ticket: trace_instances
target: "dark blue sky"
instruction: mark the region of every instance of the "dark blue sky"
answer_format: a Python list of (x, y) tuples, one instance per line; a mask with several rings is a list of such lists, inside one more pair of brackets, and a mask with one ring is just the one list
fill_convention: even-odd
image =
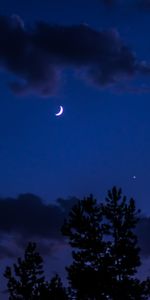
[[(112, 88), (106, 87), (102, 89), (80, 79), (67, 69), (63, 74), (60, 86), (55, 96), (44, 97), (30, 95), (22, 97), (14, 95), (8, 88), (7, 83), (13, 78), (13, 74), (0, 72), (0, 159), (1, 163), (0, 170), (0, 196), (15, 196), (20, 193), (31, 192), (40, 196), (47, 201), (51, 201), (60, 196), (66, 198), (71, 195), (84, 196), (92, 192), (98, 197), (105, 195), (107, 189), (114, 185), (121, 186), (126, 194), (136, 197), (138, 204), (145, 213), (150, 214), (149, 193), (150, 160), (149, 156), (150, 150), (150, 124), (149, 113), (150, 109), (149, 94), (144, 92), (136, 93), (123, 91), (119, 92)], [(146, 11), (142, 11), (137, 8), (134, 1), (121, 6), (119, 2), (115, 7), (103, 5), (101, 1), (66, 1), (59, 0), (51, 1), (39, 1), (35, 0), (27, 1), (5, 0), (0, 11), (1, 15), (10, 16), (15, 13), (20, 16), (28, 27), (34, 26), (35, 20), (43, 20), (51, 24), (68, 25), (86, 23), (91, 27), (98, 30), (113, 28), (117, 29), (124, 43), (131, 48), (139, 59), (149, 61), (150, 44), (149, 37), (149, 15)], [(128, 81), (130, 86), (150, 86), (150, 76), (145, 77), (138, 76)], [(54, 113), (58, 111), (59, 104), (64, 106), (64, 114), (59, 118), (55, 118)], [(136, 179), (131, 178), (135, 175)]]
[[(62, 212), (53, 207), (52, 202), (59, 197), (67, 198), (71, 196), (83, 197), (92, 192), (98, 199), (102, 200), (106, 194), (107, 189), (115, 185), (122, 187), (125, 194), (135, 197), (138, 205), (146, 215), (150, 216), (150, 192), (149, 188), (150, 168), (150, 100), (150, 76), (149, 72), (150, 52), (149, 26), (150, 22), (150, 6), (146, 0), (117, 0), (111, 5), (105, 5), (106, 0), (29, 0), (5, 0), (1, 6), (0, 15), (10, 18), (13, 14), (21, 17), (26, 30), (31, 31), (37, 20), (47, 22), (51, 25), (77, 26), (84, 23), (83, 34), (85, 41), (74, 44), (75, 48), (74, 54), (70, 43), (66, 40), (65, 49), (61, 43), (56, 51), (60, 52), (57, 57), (59, 66), (65, 65), (64, 71), (60, 75), (60, 83), (57, 87), (56, 93), (45, 98), (40, 93), (21, 96), (17, 95), (10, 90), (9, 85), (18, 75), (26, 75), (32, 79), (40, 76), (31, 68), (31, 77), (24, 61), (19, 72), (19, 55), (15, 61), (18, 69), (8, 60), (4, 61), (4, 57), (11, 59), (11, 39), (6, 42), (6, 56), (1, 38), (6, 36), (1, 29), (1, 17), (0, 21), (0, 63), (1, 68), (0, 81), (0, 197), (15, 197), (21, 193), (32, 193), (39, 196), (51, 206), (47, 207), (37, 201), (29, 203), (30, 197), (14, 201), (10, 200), (6, 203), (6, 211), (1, 200), (1, 222), (2, 236), (0, 246), (1, 267), (9, 263), (8, 257), (12, 260), (25, 245), (24, 235), (32, 238), (37, 235), (39, 239), (43, 240), (42, 248), (54, 252), (50, 258), (51, 272), (58, 270), (64, 275), (64, 265), (69, 257), (63, 241), (57, 235), (57, 226), (61, 223), (63, 216)], [(87, 28), (93, 28), (92, 34), (104, 30), (112, 29), (112, 42), (105, 48), (109, 54), (109, 47), (113, 53), (113, 45), (121, 45), (121, 39), (130, 51), (124, 50), (127, 57), (127, 67), (123, 59), (122, 66), (117, 74), (122, 84), (110, 86), (109, 82), (104, 86), (91, 84), (91, 79), (99, 79), (94, 72), (88, 73), (87, 80), (82, 80), (83, 74), (78, 75), (82, 69), (82, 63), (85, 59), (88, 67), (90, 59), (89, 52), (85, 50), (85, 58), (83, 52), (80, 57), (81, 43), (84, 49), (84, 42), (90, 47), (90, 43), (88, 39), (91, 29)], [(150, 243), (147, 239), (147, 233), (150, 227), (148, 218), (141, 236), (144, 232), (147, 240), (143, 244), (149, 256), (150, 251), (149, 247)], [(39, 223), (42, 219), (43, 232), (48, 232), (47, 225), (52, 217), (49, 241), (49, 233), (41, 238)], [(98, 49), (94, 43), (92, 50), (96, 57), (92, 56), (92, 63), (96, 59), (102, 59)], [(145, 71), (138, 72), (138, 68), (134, 65), (132, 57), (136, 57)], [(58, 118), (54, 117), (61, 104), (64, 108), (64, 114)], [(105, 62), (105, 52), (103, 49), (104, 65), (106, 76), (111, 64)], [(25, 209), (31, 222), (24, 223), (24, 213)], [(123, 70), (130, 67), (134, 67), (133, 74), (128, 74)], [(52, 243), (53, 231), (56, 236), (56, 246)], [(80, 33), (81, 28), (74, 27), (74, 32)], [(20, 42), (19, 38), (13, 46), (17, 48)], [(5, 63), (5, 69), (12, 72), (3, 72), (3, 63)], [(36, 228), (35, 232), (30, 237), (30, 231)], [(148, 259), (145, 264), (149, 269)], [(11, 215), (12, 207), (15, 213)], [(80, 50), (77, 58), (78, 46)], [(118, 30), (120, 38), (116, 35)], [(102, 48), (98, 41), (98, 47)], [(46, 63), (42, 56), (42, 62)], [(47, 213), (49, 209), (50, 219)], [(21, 216), (18, 221), (17, 215)], [(10, 225), (6, 224), (9, 219)], [(147, 270), (143, 268), (143, 273)], [(53, 39), (55, 42), (55, 33)]]

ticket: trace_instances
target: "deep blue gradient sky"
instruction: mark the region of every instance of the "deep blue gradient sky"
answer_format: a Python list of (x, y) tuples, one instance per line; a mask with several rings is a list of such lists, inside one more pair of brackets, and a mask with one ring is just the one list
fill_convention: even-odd
[[(150, 191), (149, 187), (150, 173), (150, 78), (149, 71), (147, 76), (138, 75), (128, 80), (122, 79), (122, 90), (107, 86), (97, 87), (73, 73), (68, 66), (63, 74), (56, 94), (47, 98), (35, 95), (18, 96), (10, 91), (8, 84), (14, 78), (14, 74), (0, 71), (0, 198), (9, 196), (14, 197), (23, 193), (32, 193), (41, 197), (50, 207), (41, 204), (37, 201), (25, 202), (8, 200), (8, 213), (0, 200), (1, 221), (0, 228), (1, 239), (0, 248), (1, 269), (7, 264), (11, 263), (24, 248), (28, 237), (33, 239), (37, 235), (44, 249), (51, 254), (45, 259), (50, 260), (51, 270), (47, 262), (48, 272), (58, 271), (64, 276), (64, 266), (68, 260), (68, 249), (62, 240), (57, 235), (58, 226), (64, 214), (51, 205), (59, 196), (65, 199), (70, 196), (83, 197), (92, 192), (100, 201), (104, 198), (108, 189), (115, 185), (122, 187), (124, 193), (135, 198), (143, 213), (150, 217)], [(19, 15), (27, 28), (32, 28), (36, 21), (42, 20), (51, 24), (62, 25), (77, 25), (85, 23), (90, 27), (98, 31), (112, 29), (118, 31), (122, 40), (135, 54), (140, 61), (150, 62), (150, 41), (149, 37), (150, 19), (150, 10), (144, 6), (139, 7), (140, 0), (117, 0), (115, 5), (104, 5), (105, 0), (4, 0), (0, 10), (0, 15), (6, 16)], [(147, 250), (146, 255), (150, 255), (150, 242), (147, 236), (150, 226), (150, 220), (146, 219), (147, 223), (140, 235), (144, 237), (143, 248)], [(50, 234), (41, 238), (39, 222), (41, 222), (41, 228), (47, 232), (47, 223), (50, 229)], [(64, 108), (64, 114), (58, 118), (54, 117), (61, 104)], [(143, 274), (149, 272), (149, 257), (145, 263), (146, 267), (142, 269)], [(23, 213), (25, 209), (30, 221), (24, 224)], [(10, 214), (12, 209), (20, 216), (19, 220)], [(51, 240), (53, 236), (53, 231), (56, 236), (56, 245)], [(30, 235), (30, 230), (37, 227), (37, 231)], [(141, 4), (146, 4), (146, 0), (141, 0)], [(132, 91), (136, 86), (136, 92)], [(46, 213), (48, 209), (50, 216)], [(46, 242), (49, 246), (44, 246)], [(6, 299), (3, 294), (2, 299)]]
[[(21, 193), (30, 192), (38, 195), (48, 202), (54, 200), (59, 196), (66, 198), (72, 195), (80, 197), (87, 195), (91, 192), (99, 198), (105, 195), (107, 189), (114, 185), (121, 186), (126, 194), (135, 197), (143, 212), (150, 214), (150, 193), (149, 188), (150, 166), (150, 123), (149, 114), (150, 108), (149, 93), (131, 93), (124, 91), (119, 92), (108, 88), (101, 89), (79, 79), (68, 70), (64, 75), (56, 95), (45, 98), (31, 95), (20, 97), (13, 94), (9, 89), (7, 85), (13, 75), (1, 73), (0, 78), (0, 190), (0, 196), (15, 196)], [(68, 25), (84, 23), (98, 30), (113, 28), (118, 30), (122, 39), (136, 54), (139, 59), (150, 61), (149, 20), (149, 13), (139, 10), (132, 2), (112, 7), (103, 5), (100, 1), (57, 0), (53, 1), (39, 1), (35, 0), (27, 1), (5, 0), (2, 6), (0, 14), (10, 16), (15, 13), (22, 18), (27, 26), (32, 26), (36, 20), (42, 20), (53, 24)], [(64, 114), (59, 119), (53, 115), (58, 111), (59, 105), (64, 105)], [(145, 85), (150, 86), (150, 76), (142, 79), (138, 78)], [(136, 179), (132, 179), (135, 174)]]

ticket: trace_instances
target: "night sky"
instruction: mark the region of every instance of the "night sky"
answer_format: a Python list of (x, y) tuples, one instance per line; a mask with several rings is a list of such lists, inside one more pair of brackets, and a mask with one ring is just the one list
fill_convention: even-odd
[[(20, 194), (30, 193), (39, 196), (45, 202), (34, 203), (32, 208), (27, 208), (24, 199), (15, 201), (23, 201), (22, 207), (26, 207), (30, 213), (33, 208), (43, 207), (43, 219), (46, 211), (46, 205), (52, 210), (54, 202), (58, 198), (68, 199), (73, 196), (80, 198), (93, 193), (99, 200), (103, 200), (108, 188), (114, 185), (121, 187), (126, 195), (134, 197), (138, 206), (147, 217), (150, 215), (150, 191), (149, 187), (150, 169), (150, 120), (149, 116), (150, 106), (150, 41), (149, 37), (150, 17), (150, 1), (142, 0), (118, 1), (82, 0), (25, 0), (5, 0), (1, 6), (0, 13), (0, 149), (0, 198), (16, 197)], [(7, 207), (11, 215), (12, 200), (7, 199), (5, 211), (6, 219), (0, 222), (5, 247), (1, 245), (4, 254), (2, 258), (16, 256), (6, 252), (6, 244), (14, 243), (8, 234), (15, 232), (15, 244), (21, 246), (20, 236), (33, 231), (32, 237), (38, 235), (33, 228), (37, 226), (39, 220), (38, 215), (33, 227), (32, 221), (28, 229), (24, 225), (24, 231), (12, 229), (21, 226), (12, 221), (17, 219), (16, 211), (20, 212), (16, 202), (16, 210), (8, 227), (4, 225), (8, 216)], [(54, 116), (59, 110), (61, 104), (65, 112), (59, 117)], [(49, 233), (40, 233), (47, 241)]]

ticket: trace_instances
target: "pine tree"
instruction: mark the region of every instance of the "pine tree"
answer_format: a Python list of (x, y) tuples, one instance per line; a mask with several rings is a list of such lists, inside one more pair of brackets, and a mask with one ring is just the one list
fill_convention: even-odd
[(13, 265), (14, 273), (14, 275), (11, 268), (7, 267), (4, 274), (5, 277), (8, 281), (7, 285), (9, 294), (9, 300), (36, 300), (40, 299), (40, 300), (44, 299), (46, 300), (49, 294), (48, 285), (45, 281), (45, 278), (43, 274), (43, 260), (39, 253), (36, 250), (36, 244), (34, 243), (29, 243), (25, 251), (24, 258), (25, 259), (18, 258), (18, 259), (17, 263)]
[(104, 204), (98, 204), (96, 200), (91, 196), (77, 203), (72, 209), (62, 228), (62, 233), (69, 238), (69, 242), (73, 249), (72, 253), (73, 259), (73, 263), (67, 268), (69, 284), (74, 294), (74, 299), (81, 300), (137, 300), (146, 300), (150, 294), (150, 283), (149, 279), (142, 282), (135, 277), (137, 269), (140, 265), (139, 247), (137, 245), (137, 238), (134, 231), (138, 221), (140, 211), (136, 210), (134, 199), (127, 201), (126, 197), (122, 197), (122, 191), (114, 187), (109, 193)]
[[(62, 228), (62, 234), (69, 238), (69, 242), (71, 246), (75, 249), (72, 253), (73, 259), (73, 263), (70, 267), (66, 268), (68, 273), (68, 279), (74, 293), (74, 298), (77, 299), (87, 300), (90, 299), (105, 299), (105, 284), (106, 278), (104, 272), (102, 274), (102, 269), (101, 267), (104, 254), (106, 250), (106, 243), (103, 239), (103, 231), (101, 222), (102, 220), (102, 215), (100, 209), (92, 195), (84, 200), (78, 202), (72, 209), (69, 215), (69, 218), (65, 222)], [(98, 294), (97, 298), (94, 297)]]
[(57, 273), (51, 280), (49, 287), (50, 293), (50, 300), (67, 300), (68, 298), (68, 296), (66, 290), (63, 286), (61, 279)]
[(110, 191), (108, 191), (108, 195), (104, 204), (101, 205), (102, 212), (104, 221), (104, 227), (108, 229), (104, 232), (109, 242), (107, 252), (109, 256), (109, 261), (110, 263), (108, 267), (111, 275), (112, 281), (112, 287), (113, 288), (109, 287), (110, 295), (110, 299), (118, 300), (137, 299), (147, 299), (148, 290), (149, 284), (149, 278), (147, 281), (143, 282), (134, 277), (137, 272), (137, 268), (141, 265), (140, 256), (140, 249), (137, 244), (137, 237), (135, 233), (135, 228), (139, 220), (140, 210), (136, 210), (135, 202), (132, 198), (127, 202), (126, 196), (122, 196), (122, 190), (115, 187)]

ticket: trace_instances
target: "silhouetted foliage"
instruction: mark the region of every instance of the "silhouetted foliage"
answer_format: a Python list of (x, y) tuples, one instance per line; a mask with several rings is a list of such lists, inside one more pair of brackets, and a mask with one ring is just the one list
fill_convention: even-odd
[(29, 243), (25, 251), (24, 259), (18, 258), (17, 264), (13, 264), (14, 275), (11, 268), (7, 267), (4, 274), (8, 281), (7, 285), (9, 294), (9, 300), (54, 300), (58, 299), (67, 300), (67, 294), (64, 288), (58, 275), (52, 278), (49, 284), (45, 279), (43, 268), (43, 260), (39, 253), (36, 250), (36, 243)]
[(70, 284), (72, 288), (75, 292), (74, 295), (75, 299), (95, 299), (95, 295), (100, 295), (101, 299), (105, 299), (105, 279), (104, 268), (102, 268), (102, 263), (104, 255), (106, 251), (107, 243), (103, 239), (102, 213), (95, 199), (91, 196), (83, 200), (78, 202), (72, 209), (69, 215), (69, 220), (65, 222), (62, 228), (62, 232), (65, 236), (69, 237), (69, 242), (72, 247), (78, 250), (72, 252), (73, 260), (73, 264), (68, 268), (66, 268), (68, 272), (68, 279)]
[(135, 228), (138, 222), (140, 211), (136, 209), (135, 202), (133, 199), (127, 200), (122, 194), (121, 189), (114, 188), (109, 191), (104, 203), (99, 203), (91, 196), (77, 202), (71, 210), (68, 219), (64, 223), (62, 230), (63, 235), (67, 237), (73, 250), (72, 252), (73, 262), (70, 266), (66, 268), (68, 274), (69, 288), (64, 288), (58, 273), (49, 282), (45, 280), (43, 268), (43, 259), (37, 251), (35, 243), (29, 243), (25, 251), (23, 259), (18, 258), (17, 263), (13, 265), (13, 268), (9, 267), (6, 268), (4, 275), (7, 280), (7, 284), (9, 295), (9, 300), (100, 300), (147, 300), (150, 294), (150, 279), (148, 278), (144, 281), (140, 281), (136, 276), (137, 270), (141, 263), (139, 254), (140, 250), (137, 244), (137, 237), (135, 233)]
[(58, 274), (56, 274), (51, 280), (49, 287), (50, 291), (50, 300), (67, 300), (68, 298), (66, 290), (63, 286), (63, 285), (60, 278)]
[(100, 204), (91, 196), (77, 203), (72, 209), (62, 228), (63, 235), (69, 238), (70, 245), (74, 248), (72, 252), (73, 262), (67, 269), (69, 283), (74, 292), (74, 299), (83, 300), (100, 300), (104, 299), (117, 300), (147, 300), (150, 293), (150, 284), (149, 279), (142, 282), (134, 277), (140, 264), (139, 248), (137, 245), (137, 238), (134, 232), (134, 229), (138, 221), (140, 211), (136, 210), (134, 199), (130, 199), (128, 203), (126, 197), (122, 197), (121, 189), (114, 187), (108, 194), (105, 203)]
[(14, 276), (10, 267), (7, 267), (4, 274), (8, 281), (7, 285), (10, 296), (9, 295), (9, 300), (21, 299), (26, 300), (35, 299), (39, 299), (40, 294), (40, 290), (44, 290), (44, 281), (45, 279), (43, 275), (43, 260), (42, 258), (36, 250), (36, 244), (34, 243), (29, 243), (25, 251), (24, 258), (25, 259), (18, 258), (17, 264), (13, 265), (15, 276)]
[(122, 196), (122, 190), (115, 187), (110, 191), (108, 191), (108, 195), (104, 204), (101, 204), (101, 208), (104, 220), (105, 234), (109, 241), (107, 249), (107, 254), (109, 257), (109, 270), (113, 284), (109, 287), (110, 299), (147, 299), (150, 292), (147, 288), (149, 285), (149, 280), (142, 282), (134, 277), (137, 271), (137, 268), (141, 265), (139, 252), (141, 251), (137, 245), (137, 237), (134, 231), (139, 219), (140, 210), (136, 210), (135, 202), (132, 198), (127, 202), (126, 196)]

